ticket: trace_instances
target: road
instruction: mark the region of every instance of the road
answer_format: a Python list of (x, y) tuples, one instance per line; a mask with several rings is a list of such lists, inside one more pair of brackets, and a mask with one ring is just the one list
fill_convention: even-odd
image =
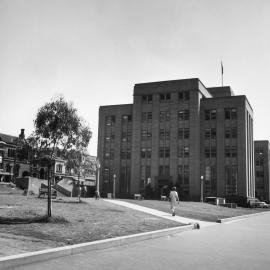
[(270, 234), (269, 230), (270, 218), (270, 213), (266, 213), (261, 215), (251, 217), (229, 223), (206, 227), (200, 230), (189, 231), (172, 236), (139, 242), (125, 246), (98, 251), (94, 251), (66, 257), (59, 258), (30, 265), (21, 266), (16, 268), (17, 270), (28, 269), (26, 270), (70, 269), (113, 269), (122, 270), (145, 269), (149, 270), (156, 269), (179, 269), (183, 270), (188, 269), (231, 269), (260, 270), (269, 269), (270, 261)]

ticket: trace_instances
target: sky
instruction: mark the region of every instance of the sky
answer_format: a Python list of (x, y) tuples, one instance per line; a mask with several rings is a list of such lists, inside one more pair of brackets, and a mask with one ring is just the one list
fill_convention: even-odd
[(221, 86), (221, 60), (224, 68), (224, 85), (230, 85), (236, 95), (246, 95), (254, 111), (254, 140), (270, 140), (270, 126), (266, 120), (269, 115), (270, 90), (268, 85), (270, 66), (270, 37), (268, 33), (270, 26), (270, 0), (82, 0), (0, 0), (0, 133), (19, 135), (21, 127), (25, 129), (26, 136), (30, 135), (34, 129), (33, 121), (39, 108), (54, 97), (61, 94), (78, 109), (78, 114), (86, 120), (93, 133), (89, 148), (90, 155), (97, 155), (98, 117), (99, 106), (132, 103), (134, 84), (139, 83), (190, 78), (199, 78), (206, 87)]

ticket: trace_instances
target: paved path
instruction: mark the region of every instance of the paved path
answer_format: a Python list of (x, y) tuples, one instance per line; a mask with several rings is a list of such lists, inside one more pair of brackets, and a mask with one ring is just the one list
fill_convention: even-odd
[(175, 269), (187, 270), (194, 269), (221, 270), (225, 269), (242, 270), (265, 270), (269, 269), (270, 261), (269, 251), (270, 249), (270, 235), (269, 231), (270, 217), (270, 213), (254, 216), (247, 219), (207, 227), (202, 230), (196, 230), (188, 231), (169, 237), (165, 237), (139, 242), (124, 246), (102, 250), (83, 253), (67, 257), (60, 258), (31, 265), (17, 267), (16, 270), (61, 270), (59, 269), (71, 270), (75, 269), (86, 270), (92, 269), (99, 270), (108, 269), (127, 270), (125, 269), (134, 270), (140, 269), (155, 270), (164, 269), (168, 270)]
[(103, 199), (106, 201), (115, 204), (134, 209), (135, 210), (140, 211), (156, 216), (174, 221), (181, 223), (187, 224), (192, 223), (190, 224), (199, 223), (201, 228), (204, 227), (212, 226), (218, 224), (214, 222), (209, 222), (192, 219), (183, 217), (177, 215), (173, 217), (171, 214), (157, 210), (151, 208), (140, 206), (136, 204), (130, 203), (123, 201), (115, 200)]

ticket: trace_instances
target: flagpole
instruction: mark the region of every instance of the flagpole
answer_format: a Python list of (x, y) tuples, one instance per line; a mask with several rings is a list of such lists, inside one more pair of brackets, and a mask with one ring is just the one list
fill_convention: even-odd
[(222, 88), (223, 86), (223, 65), (221, 60), (221, 76)]

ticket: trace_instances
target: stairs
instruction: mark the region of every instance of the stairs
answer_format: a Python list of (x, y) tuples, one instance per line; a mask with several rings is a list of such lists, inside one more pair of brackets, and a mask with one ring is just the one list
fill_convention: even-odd
[(64, 196), (69, 197), (71, 197), (71, 192), (61, 186), (57, 184), (56, 183), (53, 187), (55, 190)]

